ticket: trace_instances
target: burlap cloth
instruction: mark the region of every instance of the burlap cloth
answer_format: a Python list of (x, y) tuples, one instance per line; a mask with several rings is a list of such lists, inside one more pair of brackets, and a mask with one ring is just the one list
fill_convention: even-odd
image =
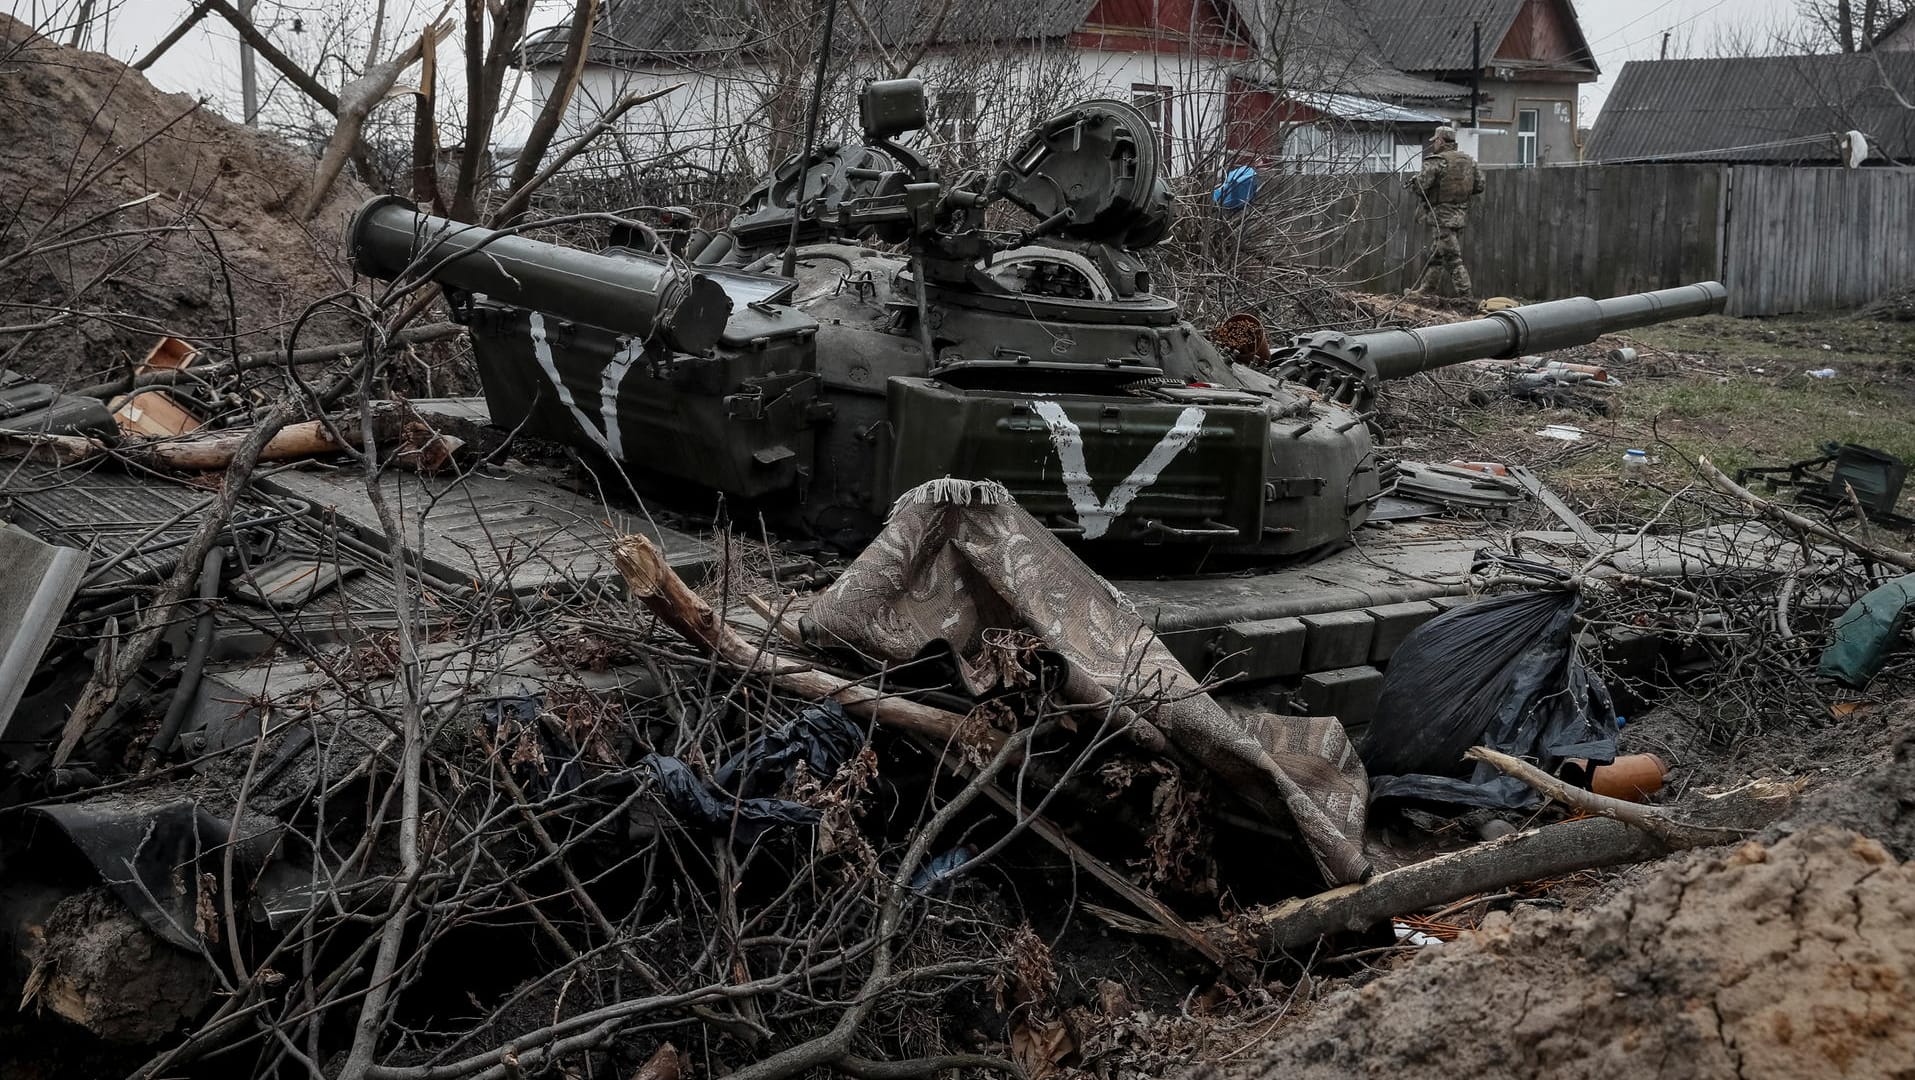
[(1269, 818), (1295, 827), (1331, 885), (1360, 880), (1369, 868), (1361, 850), (1368, 792), (1364, 768), (1335, 717), (1233, 716), (1206, 694), (1119, 593), (993, 483), (939, 479), (901, 496), (884, 530), (808, 612), (809, 629), (823, 641), (848, 646), (879, 662), (900, 663), (917, 658), (936, 642), (949, 648), (974, 694), (993, 689), (997, 668), (989, 663), (984, 638), (988, 631), (1013, 630), (1031, 634), (1064, 661), (1068, 674), (1061, 694), (1072, 704), (1108, 705), (1138, 744), (1160, 749), (1165, 738)]

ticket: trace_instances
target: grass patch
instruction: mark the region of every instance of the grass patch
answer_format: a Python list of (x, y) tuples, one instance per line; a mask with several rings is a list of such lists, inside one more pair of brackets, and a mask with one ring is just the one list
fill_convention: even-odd
[[(1544, 479), (1585, 507), (1607, 507), (1618, 519), (1648, 512), (1664, 497), (1657, 491), (1620, 483), (1623, 450), (1640, 446), (1662, 461), (1650, 471), (1657, 483), (1678, 487), (1694, 475), (1689, 462), (1704, 455), (1728, 474), (1750, 466), (1776, 466), (1819, 456), (1825, 443), (1857, 443), (1915, 462), (1915, 323), (1880, 323), (1840, 316), (1753, 320), (1707, 317), (1641, 329), (1626, 335), (1643, 353), (1638, 370), (1618, 370), (1625, 384), (1612, 394), (1612, 416), (1513, 408), (1504, 403), (1464, 410), (1453, 418), (1481, 449), (1495, 448), (1513, 462), (1533, 464)], [(1547, 423), (1571, 423), (1589, 432), (1589, 439), (1577, 444), (1550, 443), (1531, 434)], [(1915, 490), (1904, 493), (1901, 512), (1915, 517)], [(1805, 372), (1825, 367), (1837, 369), (1834, 379), (1813, 379)], [(1599, 355), (1584, 349), (1578, 359), (1595, 360)]]

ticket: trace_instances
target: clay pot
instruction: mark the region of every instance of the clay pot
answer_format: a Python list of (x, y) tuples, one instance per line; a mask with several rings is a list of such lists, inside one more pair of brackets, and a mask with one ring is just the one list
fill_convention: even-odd
[(1657, 755), (1644, 753), (1618, 757), (1612, 764), (1594, 767), (1591, 774), (1590, 790), (1597, 794), (1632, 802), (1644, 802), (1663, 787), (1668, 771), (1666, 763)]

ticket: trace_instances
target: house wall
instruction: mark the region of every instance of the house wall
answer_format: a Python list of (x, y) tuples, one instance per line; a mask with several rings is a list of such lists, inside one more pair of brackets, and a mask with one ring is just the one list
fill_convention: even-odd
[[(1479, 109), (1479, 162), (1491, 165), (1515, 165), (1518, 161), (1517, 121), (1520, 110), (1536, 110), (1538, 117), (1536, 165), (1573, 163), (1581, 159), (1577, 138), (1579, 84), (1553, 81), (1512, 81), (1485, 79), (1482, 83), (1484, 107)], [(1459, 119), (1467, 122), (1468, 108), (1465, 102), (1458, 111)]]
[[(954, 160), (993, 162), (1027, 129), (1077, 100), (1101, 97), (1132, 101), (1137, 87), (1169, 87), (1168, 148), (1174, 174), (1213, 173), (1223, 161), (1229, 58), (1159, 50), (1124, 50), (1055, 43), (940, 52), (926, 57), (911, 74), (925, 81), (931, 117), (928, 129), (903, 141)], [(663, 97), (629, 111), (609, 139), (624, 159), (642, 164), (669, 155), (671, 164), (731, 174), (763, 174), (774, 129), (786, 133), (781, 146), (795, 149), (809, 72), (793, 74), (756, 62), (719, 66), (718, 60), (683, 64), (655, 63), (639, 68), (592, 65), (585, 70), (564, 127), (568, 135), (585, 129), (622, 97), (677, 87)], [(855, 93), (865, 79), (887, 77), (890, 73), (867, 63), (835, 72), (820, 128), (820, 140), (857, 138)], [(533, 100), (543, 100), (555, 71), (536, 69), (528, 79)], [(953, 110), (968, 94), (972, 107)], [(783, 86), (785, 109), (777, 106)]]
[[(1578, 54), (1580, 37), (1575, 31), (1574, 12), (1564, 0), (1526, 0), (1503, 39), (1490, 50), (1481, 84), (1484, 107), (1479, 109), (1479, 162), (1494, 165), (1519, 164), (1518, 112), (1533, 109), (1538, 115), (1535, 162), (1539, 165), (1572, 163), (1580, 160), (1578, 99), (1581, 83), (1595, 79), (1593, 75), (1566, 69)], [(1468, 85), (1467, 73), (1447, 77), (1460, 85)], [(1466, 122), (1468, 114), (1466, 102), (1457, 117)]]
[(1574, 13), (1567, 10), (1563, 0), (1525, 0), (1508, 32), (1493, 51), (1495, 59), (1535, 62), (1557, 62), (1573, 58), (1578, 49), (1577, 35), (1573, 31)]
[(1305, 175), (1326, 175), (1382, 171), (1411, 171), (1419, 166), (1429, 129), (1401, 129), (1394, 125), (1353, 123), (1325, 116), (1316, 109), (1240, 80), (1232, 80), (1226, 134), (1230, 165), (1248, 164), (1258, 168)]

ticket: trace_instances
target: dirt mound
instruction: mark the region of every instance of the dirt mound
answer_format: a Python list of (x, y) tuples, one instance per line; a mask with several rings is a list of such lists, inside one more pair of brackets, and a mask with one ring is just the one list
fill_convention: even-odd
[(1884, 707), (1879, 717), (1863, 716), (1874, 720), (1889, 738), (1877, 740), (1877, 748), (1845, 775), (1826, 784), (1811, 788), (1793, 819), (1797, 821), (1811, 821), (1860, 830), (1877, 839), (1900, 859), (1915, 859), (1915, 699)]
[[(271, 136), (232, 122), (186, 95), (160, 93), (140, 74), (106, 55), (72, 50), (35, 36), (27, 25), (0, 14), (0, 175), (6, 176), (0, 219), (0, 293), (9, 302), (0, 322), (20, 326), (53, 321), (59, 325), (27, 335), (0, 339), (0, 364), (68, 385), (91, 383), (144, 356), (158, 332), (228, 348), (237, 335), (240, 351), (275, 346), (307, 303), (340, 288), (342, 225), (367, 192), (343, 179), (313, 222), (299, 221), (297, 207), (313, 169), (312, 157)], [(335, 316), (300, 333), (305, 345), (337, 340), (345, 324)], [(16, 259), (24, 249), (60, 244), (60, 249)], [(113, 209), (150, 195), (140, 206)]]
[(1752, 842), (1730, 852), (1698, 853), (1664, 864), (1590, 912), (1570, 915), (1529, 911), (1491, 918), (1480, 932), (1423, 951), (1413, 964), (1356, 990), (1329, 998), (1311, 1017), (1273, 1039), (1259, 1064), (1241, 1075), (1298, 1080), (1368, 1076), (1451, 1078), (1666, 1076), (1760, 1078), (1819, 1076), (1915, 1077), (1915, 1029), (1906, 1022), (1915, 998), (1915, 865), (1898, 863), (1881, 845), (1854, 832), (1817, 825), (1766, 847)]
[(1908, 286), (1885, 294), (1860, 308), (1856, 313), (1856, 318), (1901, 322), (1915, 321), (1915, 286)]
[(1707, 801), (1707, 792), (1732, 788), (1754, 779), (1808, 778), (1808, 790), (1790, 817), (1796, 825), (1829, 824), (1857, 830), (1877, 839), (1899, 859), (1915, 859), (1915, 698), (1866, 704), (1837, 714), (1824, 713), (1802, 717), (1778, 717), (1763, 729), (1727, 740), (1712, 739), (1700, 713), (1708, 701), (1678, 702), (1632, 718), (1621, 734), (1622, 752), (1656, 752), (1673, 768), (1672, 808), (1680, 815)]

